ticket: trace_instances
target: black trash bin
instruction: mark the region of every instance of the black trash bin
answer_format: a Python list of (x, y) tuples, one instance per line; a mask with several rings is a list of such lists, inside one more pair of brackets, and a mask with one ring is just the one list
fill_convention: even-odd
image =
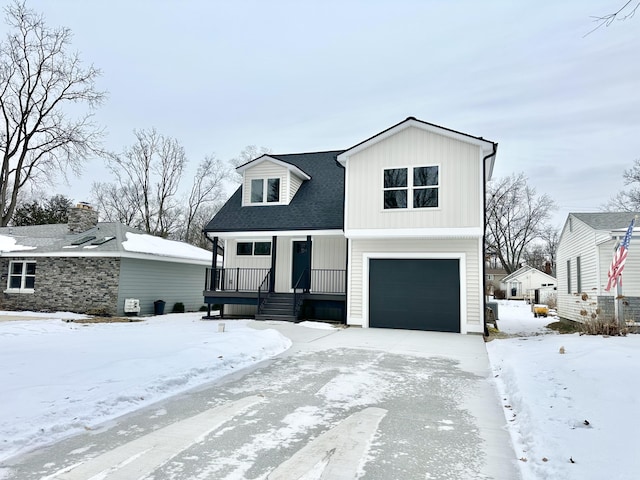
[(163, 315), (166, 302), (162, 300), (158, 300), (154, 302), (154, 314), (157, 315)]

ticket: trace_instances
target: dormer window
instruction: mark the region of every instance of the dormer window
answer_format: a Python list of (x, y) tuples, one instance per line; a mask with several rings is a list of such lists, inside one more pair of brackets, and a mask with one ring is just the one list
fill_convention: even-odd
[(278, 203), (280, 200), (280, 178), (269, 178), (267, 179), (255, 179), (251, 180), (251, 204), (264, 203)]

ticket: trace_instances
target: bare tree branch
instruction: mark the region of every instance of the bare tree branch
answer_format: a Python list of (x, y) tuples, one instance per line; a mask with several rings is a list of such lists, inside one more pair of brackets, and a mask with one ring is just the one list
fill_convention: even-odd
[(616, 11), (612, 13), (601, 16), (592, 16), (594, 22), (598, 25), (587, 33), (582, 37), (585, 37), (604, 26), (608, 27), (616, 20), (624, 21), (633, 17), (640, 6), (640, 1), (636, 0), (629, 0)]
[[(0, 154), (2, 165), (0, 172), (0, 226), (8, 225), (16, 206), (20, 190), (26, 186), (44, 183), (69, 168), (77, 172), (82, 162), (90, 155), (103, 155), (100, 142), (104, 133), (92, 122), (92, 111), (105, 100), (105, 93), (96, 89), (95, 81), (101, 73), (92, 66), (84, 68), (77, 53), (70, 53), (71, 33), (69, 29), (48, 27), (42, 16), (27, 8), (23, 2), (16, 1), (5, 9), (9, 32), (4, 42), (0, 43)], [(90, 112), (77, 118), (69, 117), (65, 107), (71, 104), (85, 104)]]

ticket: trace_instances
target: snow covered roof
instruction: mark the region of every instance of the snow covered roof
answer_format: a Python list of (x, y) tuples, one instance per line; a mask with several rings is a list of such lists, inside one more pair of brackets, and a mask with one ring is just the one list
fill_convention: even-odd
[(212, 252), (185, 243), (156, 237), (116, 222), (100, 222), (94, 227), (80, 233), (70, 233), (67, 224), (44, 225), (0, 228), (0, 257), (28, 257), (46, 256), (51, 257), (76, 256), (125, 257), (210, 265), (212, 257)]

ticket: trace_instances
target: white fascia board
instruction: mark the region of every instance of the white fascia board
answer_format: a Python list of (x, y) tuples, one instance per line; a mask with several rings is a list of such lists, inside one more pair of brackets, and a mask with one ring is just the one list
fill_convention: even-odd
[(344, 232), (341, 230), (301, 230), (273, 231), (254, 231), (232, 232), (208, 232), (212, 238), (216, 236), (221, 239), (236, 239), (263, 238), (276, 236), (279, 237), (310, 236), (344, 236)]
[(243, 173), (248, 169), (260, 164), (261, 162), (269, 161), (285, 168), (294, 173), (300, 177), (305, 180), (310, 180), (312, 176), (310, 176), (302, 170), (294, 165), (274, 158), (267, 155), (264, 155), (252, 161), (238, 167), (236, 169), (239, 173)]
[(67, 252), (43, 252), (29, 253), (28, 251), (12, 252), (2, 252), (1, 256), (4, 258), (63, 258), (83, 257), (102, 258), (125, 258), (167, 262), (208, 266), (211, 266), (211, 259), (207, 260), (200, 260), (189, 258), (174, 257), (134, 252), (84, 252), (77, 250)]
[(379, 134), (362, 143), (357, 145), (337, 156), (337, 161), (345, 167), (349, 157), (375, 144), (388, 138), (409, 127), (413, 127), (475, 145), (479, 146), (485, 155), (493, 152), (494, 146), (493, 142), (449, 130), (448, 129), (420, 121), (413, 118), (409, 118), (394, 127)]
[(477, 238), (483, 236), (483, 232), (481, 227), (463, 227), (461, 228), (427, 228), (405, 229), (349, 229), (345, 231), (345, 237), (351, 239), (365, 239), (388, 238)]

